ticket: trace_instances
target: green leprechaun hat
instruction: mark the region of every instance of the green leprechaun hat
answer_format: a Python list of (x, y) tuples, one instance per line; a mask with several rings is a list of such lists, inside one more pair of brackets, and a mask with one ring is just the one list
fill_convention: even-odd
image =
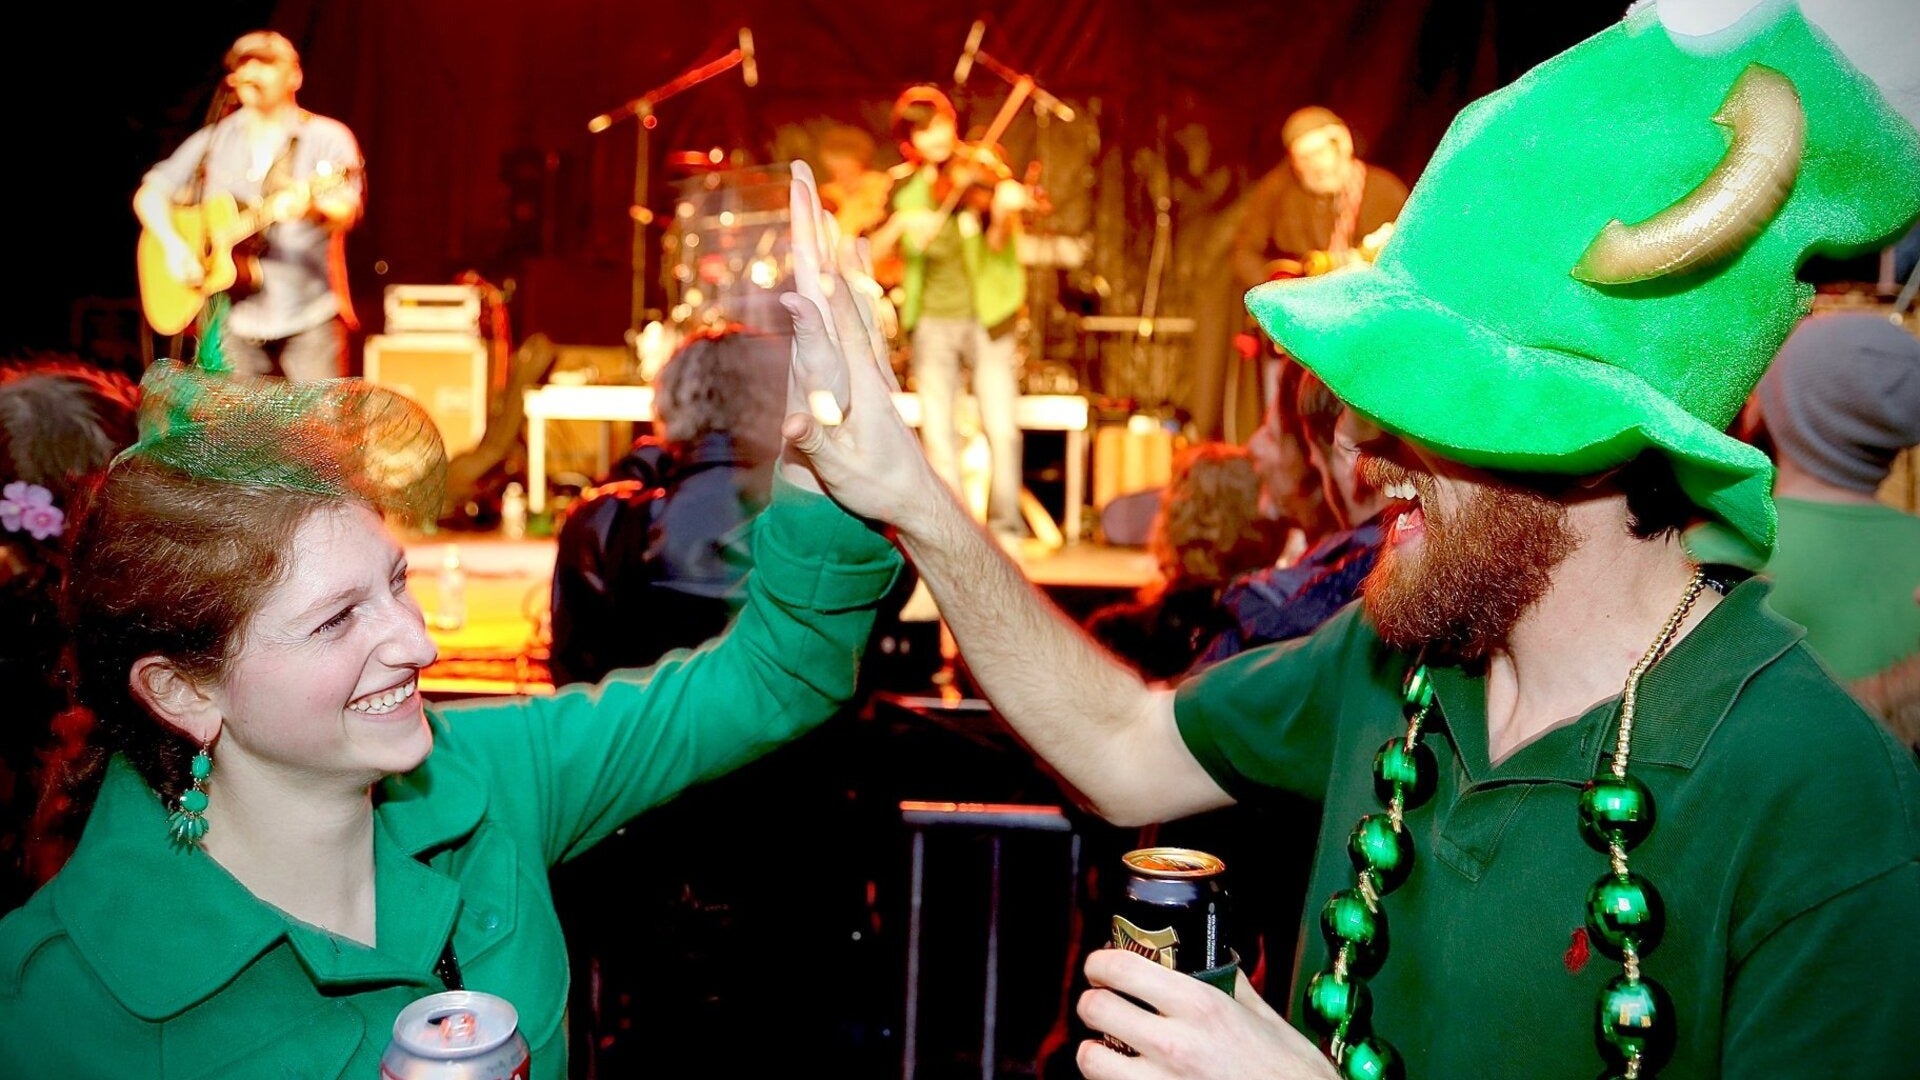
[(1775, 528), (1770, 462), (1760, 451), (1724, 434), (1777, 349), (1811, 304), (1812, 291), (1795, 273), (1808, 254), (1858, 251), (1895, 235), (1920, 212), (1920, 135), (1793, 6), (1737, 45), (1709, 54), (1680, 47), (1647, 6), (1460, 113), (1411, 195), (1377, 263), (1321, 277), (1264, 284), (1248, 292), (1247, 306), (1269, 334), (1357, 411), (1434, 452), (1477, 467), (1581, 475), (1623, 464), (1651, 446), (1665, 453), (1690, 499), (1762, 552), (1771, 550)]

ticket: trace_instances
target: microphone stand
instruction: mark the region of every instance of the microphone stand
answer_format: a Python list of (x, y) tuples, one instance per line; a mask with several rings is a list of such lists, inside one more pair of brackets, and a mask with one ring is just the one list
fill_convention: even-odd
[[(1077, 117), (1076, 111), (1043, 88), (1032, 75), (1018, 71), (981, 48), (987, 24), (983, 18), (973, 24), (956, 67), (954, 78), (956, 86), (965, 84), (974, 64), (982, 66), (1013, 87), (1015, 98), (1023, 97), (1032, 103), (1036, 123), (1035, 156), (1042, 164), (1042, 173), (1046, 172), (1046, 150), (1051, 119), (1071, 124)], [(1046, 320), (1045, 316), (1031, 321), (1028, 336), (1028, 352), (1031, 357), (1045, 357)]]
[(1041, 87), (1030, 74), (1021, 73), (982, 50), (974, 49), (971, 58), (972, 62), (980, 64), (1011, 85), (1017, 85), (1024, 81), (1030, 84), (1028, 91), (1037, 114), (1047, 113), (1063, 122), (1071, 123), (1077, 116), (1075, 110)]
[(751, 63), (751, 55), (741, 47), (736, 47), (717, 59), (689, 69), (665, 83), (589, 121), (588, 128), (591, 133), (604, 132), (616, 122), (630, 116), (636, 118), (637, 143), (633, 202), (629, 211), (633, 224), (632, 255), (633, 275), (628, 345), (636, 347), (648, 313), (646, 303), (647, 227), (655, 216), (647, 204), (650, 145), (649, 135), (658, 122), (654, 106), (679, 93), (736, 67)]

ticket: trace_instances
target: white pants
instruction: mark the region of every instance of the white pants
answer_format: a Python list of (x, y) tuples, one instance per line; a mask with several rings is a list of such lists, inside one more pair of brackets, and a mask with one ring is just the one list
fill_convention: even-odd
[(957, 424), (961, 371), (971, 367), (973, 392), (991, 459), (987, 521), (997, 531), (1024, 532), (1020, 500), (1023, 483), (1022, 435), (1015, 418), (1018, 389), (1016, 337), (1012, 332), (994, 340), (975, 319), (921, 317), (913, 331), (912, 371), (922, 411), (921, 436), (933, 469), (957, 492), (964, 492), (961, 480), (960, 457), (964, 440)]

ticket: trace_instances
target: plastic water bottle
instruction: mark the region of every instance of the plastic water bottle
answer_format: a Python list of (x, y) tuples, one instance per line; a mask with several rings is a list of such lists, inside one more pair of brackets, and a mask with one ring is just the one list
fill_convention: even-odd
[(526, 533), (528, 506), (526, 493), (523, 485), (516, 481), (507, 483), (503, 491), (501, 505), (501, 523), (503, 534), (507, 539), (518, 540), (524, 538)]
[(457, 544), (448, 543), (445, 547), (438, 575), (438, 602), (433, 621), (436, 628), (447, 630), (458, 630), (464, 625), (466, 615), (465, 574)]

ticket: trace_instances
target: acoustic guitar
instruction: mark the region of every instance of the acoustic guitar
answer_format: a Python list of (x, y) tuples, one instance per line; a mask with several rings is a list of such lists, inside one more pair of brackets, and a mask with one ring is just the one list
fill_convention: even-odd
[[(190, 249), (198, 252), (203, 278), (196, 284), (181, 280), (171, 269), (163, 242), (149, 230), (143, 229), (135, 252), (143, 313), (153, 329), (164, 336), (182, 332), (193, 321), (209, 297), (258, 279), (257, 261), (236, 255), (236, 248), (255, 234), (294, 216), (278, 210), (282, 203), (274, 198), (244, 209), (230, 193), (214, 193), (199, 203), (172, 208), (170, 222)], [(351, 170), (317, 176), (308, 182), (310, 202), (347, 182), (355, 174)]]
[(1342, 266), (1355, 264), (1360, 261), (1350, 250), (1342, 257), (1325, 250), (1314, 250), (1298, 258), (1275, 258), (1266, 264), (1267, 281), (1287, 280), (1324, 275)]
[(1349, 268), (1374, 262), (1394, 232), (1395, 223), (1385, 222), (1361, 240), (1360, 245), (1337, 252), (1326, 250), (1316, 250), (1308, 252), (1298, 258), (1279, 258), (1271, 260), (1266, 266), (1267, 280), (1272, 281), (1318, 276)]

